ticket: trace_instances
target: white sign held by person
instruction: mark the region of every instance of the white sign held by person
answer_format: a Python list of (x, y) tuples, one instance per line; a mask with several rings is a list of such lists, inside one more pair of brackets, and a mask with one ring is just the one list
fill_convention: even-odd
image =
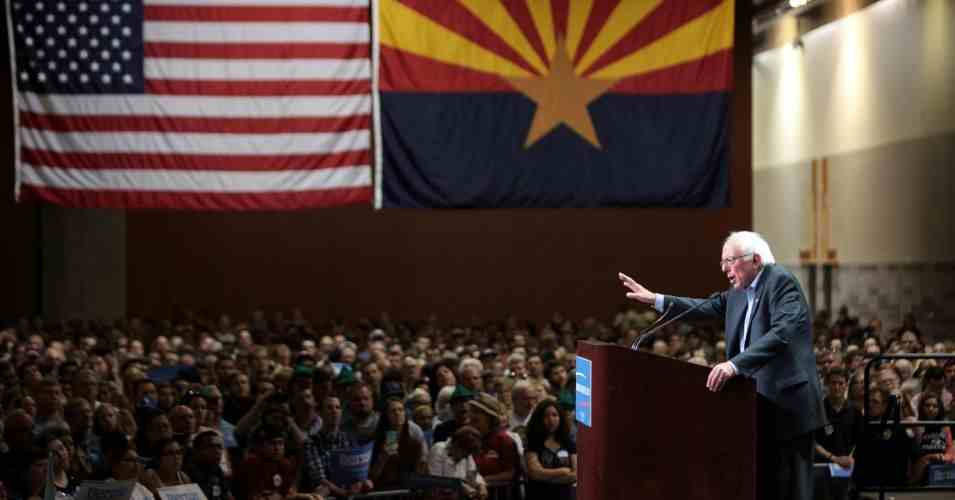
[(75, 500), (133, 500), (133, 494), (136, 483), (133, 481), (84, 481), (79, 487), (74, 497)]
[(198, 485), (193, 483), (194, 484), (189, 484), (174, 486), (159, 488), (158, 492), (161, 500), (208, 500)]

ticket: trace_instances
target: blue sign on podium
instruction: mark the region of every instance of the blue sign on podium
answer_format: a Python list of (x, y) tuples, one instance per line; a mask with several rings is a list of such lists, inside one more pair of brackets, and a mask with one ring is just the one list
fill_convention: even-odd
[(591, 427), (591, 408), (592, 368), (592, 362), (588, 359), (577, 355), (575, 376), (576, 382), (576, 406), (575, 413), (577, 422), (588, 427)]

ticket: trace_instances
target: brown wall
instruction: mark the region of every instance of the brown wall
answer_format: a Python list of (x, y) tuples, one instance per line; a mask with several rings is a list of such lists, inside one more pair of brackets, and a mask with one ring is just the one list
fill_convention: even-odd
[(314, 318), (375, 316), (384, 310), (399, 318), (421, 318), (434, 311), (443, 319), (498, 318), (510, 312), (529, 318), (543, 318), (558, 310), (572, 317), (593, 316), (609, 317), (624, 296), (615, 274), (622, 270), (661, 290), (701, 294), (727, 285), (716, 268), (722, 240), (729, 230), (752, 227), (751, 149), (751, 48), (748, 2), (740, 0), (737, 22), (733, 138), (732, 208), (717, 210), (529, 210), (459, 211), (339, 209), (291, 213), (231, 214), (130, 212), (127, 219), (128, 249), (128, 305), (130, 313), (169, 316), (180, 303), (243, 314), (254, 307), (277, 308), (299, 305)]
[[(543, 318), (558, 310), (572, 317), (594, 316), (609, 317), (623, 300), (623, 292), (614, 275), (623, 270), (659, 290), (700, 295), (726, 286), (716, 267), (720, 243), (729, 230), (752, 227), (751, 121), (751, 55), (749, 3), (739, 0), (737, 25), (733, 125), (732, 208), (717, 210), (650, 210), (642, 209), (443, 211), (393, 209), (379, 212), (363, 207), (284, 213), (199, 213), (131, 210), (126, 213), (126, 284), (128, 313), (170, 318), (180, 304), (245, 316), (254, 306), (272, 310), (299, 305), (313, 318), (373, 316), (384, 310), (399, 318), (420, 318), (434, 311), (443, 319), (498, 318), (512, 312), (522, 317)], [(16, 275), (17, 289), (36, 290), (34, 280)], [(0, 223), (8, 217), (6, 205), (0, 205)], [(38, 250), (26, 245), (27, 254)]]

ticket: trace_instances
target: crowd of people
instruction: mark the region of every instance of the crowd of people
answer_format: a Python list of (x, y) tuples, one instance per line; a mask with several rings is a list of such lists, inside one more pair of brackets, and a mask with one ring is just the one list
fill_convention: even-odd
[[(43, 499), (48, 487), (69, 498), (84, 480), (134, 481), (141, 498), (157, 497), (163, 487), (197, 484), (208, 500), (314, 500), (404, 488), (424, 488), (438, 498), (486, 498), (493, 487), (499, 498), (557, 499), (574, 497), (577, 472), (574, 372), (576, 341), (587, 339), (630, 345), (640, 330), (655, 320), (655, 312), (624, 309), (607, 323), (590, 318), (576, 323), (558, 314), (539, 325), (514, 318), (446, 327), (434, 317), (420, 322), (395, 321), (385, 314), (374, 320), (312, 324), (298, 311), (269, 317), (257, 310), (245, 321), (186, 312), (176, 321), (150, 321), (134, 317), (116, 322), (19, 320), (0, 333), (0, 389), (3, 417), (0, 463), (0, 495), (13, 500)], [(912, 320), (889, 332), (876, 320), (863, 326), (843, 312), (835, 321), (818, 320), (814, 332), (819, 374), (827, 389), (826, 404), (830, 425), (817, 433), (816, 460), (849, 470), (857, 483), (927, 484), (935, 466), (955, 463), (951, 429), (946, 425), (863, 427), (864, 365), (878, 353), (955, 353), (955, 342), (927, 343)], [(950, 419), (955, 388), (955, 359), (902, 359), (883, 362), (872, 371), (868, 417), (898, 414), (898, 421)], [(656, 353), (710, 366), (725, 360), (724, 338), (715, 326), (683, 323), (668, 328), (644, 347)], [(825, 481), (830, 496), (844, 496), (851, 484)]]

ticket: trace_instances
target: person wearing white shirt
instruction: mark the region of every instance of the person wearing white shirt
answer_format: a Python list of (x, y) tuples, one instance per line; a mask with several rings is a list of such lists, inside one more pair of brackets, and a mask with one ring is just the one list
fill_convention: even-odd
[(479, 472), (472, 455), (480, 451), (482, 443), (481, 435), (478, 430), (470, 426), (464, 426), (455, 431), (450, 440), (437, 443), (431, 448), (428, 461), (429, 473), (434, 476), (461, 479), (465, 496), (471, 498), (486, 499), (488, 494), (486, 482)]

